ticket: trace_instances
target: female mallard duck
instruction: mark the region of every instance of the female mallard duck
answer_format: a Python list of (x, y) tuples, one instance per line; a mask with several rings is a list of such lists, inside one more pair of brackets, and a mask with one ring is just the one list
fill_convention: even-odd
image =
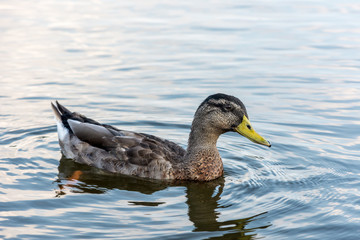
[(78, 113), (70, 111), (58, 103), (52, 105), (57, 121), (59, 141), (63, 154), (68, 158), (72, 158), (77, 162), (93, 166), (111, 172), (148, 178), (207, 181), (220, 177), (223, 173), (223, 164), (216, 146), (218, 137), (225, 132), (235, 131), (256, 143), (271, 147), (270, 143), (254, 131), (250, 123), (245, 106), (238, 98), (223, 94), (216, 94), (208, 97), (202, 102), (195, 113), (188, 142), (187, 151), (171, 141), (147, 134), (121, 130), (109, 125), (101, 124)]

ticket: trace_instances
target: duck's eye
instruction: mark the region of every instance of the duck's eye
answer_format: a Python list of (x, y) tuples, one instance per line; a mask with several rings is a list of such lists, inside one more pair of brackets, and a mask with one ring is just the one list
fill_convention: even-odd
[(223, 107), (224, 110), (229, 112), (230, 111), (234, 110), (233, 109), (233, 106), (230, 104), (225, 104)]

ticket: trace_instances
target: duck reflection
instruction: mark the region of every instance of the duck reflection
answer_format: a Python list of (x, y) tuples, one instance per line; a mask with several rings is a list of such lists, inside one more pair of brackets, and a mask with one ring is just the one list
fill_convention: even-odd
[[(121, 175), (116, 175), (102, 171), (98, 169), (76, 163), (69, 159), (62, 157), (58, 168), (59, 172), (56, 182), (58, 187), (55, 191), (56, 197), (60, 197), (70, 192), (75, 193), (90, 193), (99, 194), (104, 193), (112, 189), (115, 189), (139, 192), (145, 194), (152, 194), (158, 191), (174, 186), (181, 186), (185, 187), (188, 209), (189, 220), (193, 223), (194, 227), (193, 231), (198, 232), (203, 231), (224, 233), (212, 239), (253, 239), (256, 235), (255, 231), (260, 228), (266, 228), (269, 226), (264, 226), (257, 228), (251, 229), (245, 226), (263, 213), (248, 218), (231, 220), (222, 222), (218, 221), (219, 214), (218, 209), (223, 208), (219, 204), (224, 187), (225, 181), (223, 177), (210, 182), (194, 182), (186, 181), (176, 182), (151, 180)], [(130, 205), (158, 206), (166, 202), (129, 201)]]

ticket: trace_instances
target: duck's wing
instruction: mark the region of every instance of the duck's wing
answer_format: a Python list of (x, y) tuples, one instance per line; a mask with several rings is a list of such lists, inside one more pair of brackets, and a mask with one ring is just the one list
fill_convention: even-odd
[[(150, 135), (128, 131), (120, 130), (109, 125), (99, 123), (78, 113), (72, 112), (57, 102), (56, 105), (52, 104), (58, 123), (59, 138), (63, 153), (69, 158), (73, 158), (79, 162), (97, 166), (109, 171), (142, 176), (146, 173), (138, 173), (151, 171), (149, 167), (156, 168), (152, 171), (162, 171), (157, 169), (168, 168), (180, 161), (185, 154), (185, 150), (173, 142)], [(64, 129), (59, 131), (59, 127)], [(148, 173), (150, 175), (144, 177), (153, 177)]]

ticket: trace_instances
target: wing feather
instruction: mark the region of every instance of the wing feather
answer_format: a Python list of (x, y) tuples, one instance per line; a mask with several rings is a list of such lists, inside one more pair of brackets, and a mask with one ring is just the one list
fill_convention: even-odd
[(113, 172), (142, 176), (151, 176), (154, 178), (163, 178), (162, 174), (170, 174), (163, 169), (169, 169), (172, 164), (180, 162), (186, 151), (178, 145), (172, 142), (152, 135), (121, 130), (109, 125), (103, 124), (75, 112), (71, 112), (56, 101), (56, 105), (52, 104), (57, 120), (62, 122), (63, 126), (69, 130), (69, 139), (65, 142), (61, 142), (62, 149), (68, 156), (72, 156), (76, 161), (98, 167)]

